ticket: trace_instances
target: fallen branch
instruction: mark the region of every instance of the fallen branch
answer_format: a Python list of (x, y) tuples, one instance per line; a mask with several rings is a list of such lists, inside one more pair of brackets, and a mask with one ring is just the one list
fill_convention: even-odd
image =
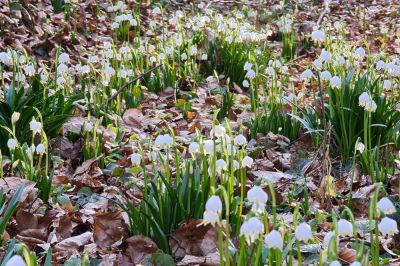
[(142, 74), (141, 74), (129, 82), (127, 83), (123, 86), (109, 98), (108, 102), (110, 102), (115, 99), (118, 95), (120, 93), (131, 85), (138, 80), (139, 80), (145, 76), (151, 73), (155, 70), (161, 67), (163, 65), (161, 64), (158, 65), (152, 68), (146, 72)]

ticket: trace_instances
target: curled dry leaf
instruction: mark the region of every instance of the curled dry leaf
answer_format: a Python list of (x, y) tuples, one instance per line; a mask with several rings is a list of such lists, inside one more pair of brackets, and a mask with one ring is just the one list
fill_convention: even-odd
[(106, 249), (112, 246), (119, 245), (122, 240), (127, 234), (127, 227), (123, 219), (122, 215), (120, 211), (116, 211), (112, 212), (102, 213), (95, 215), (94, 220), (93, 237), (96, 244), (100, 249)]
[(85, 232), (83, 234), (68, 238), (56, 244), (53, 249), (54, 253), (56, 259), (63, 259), (76, 255), (77, 257), (81, 255), (80, 248), (82, 247), (89, 242), (92, 238), (93, 234), (90, 232)]
[(149, 256), (158, 252), (159, 250), (157, 246), (150, 238), (143, 236), (134, 236), (125, 240), (121, 246), (122, 248), (122, 252), (119, 257), (120, 257), (120, 261), (121, 265), (135, 265), (140, 264)]
[(179, 229), (172, 233), (170, 240), (170, 245), (172, 253), (175, 258), (183, 258), (187, 255), (190, 255), (199, 257), (203, 257), (213, 253), (217, 251), (218, 236), (218, 232), (216, 228), (210, 225), (201, 225), (202, 220), (191, 220), (182, 224)]
[(339, 258), (347, 263), (353, 263), (356, 259), (357, 254), (356, 250), (355, 250), (351, 248), (344, 247), (344, 248), (340, 250), (339, 254)]

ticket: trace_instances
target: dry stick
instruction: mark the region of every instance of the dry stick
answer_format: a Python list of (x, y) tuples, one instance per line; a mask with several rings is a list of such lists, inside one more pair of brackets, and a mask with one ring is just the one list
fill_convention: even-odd
[(115, 99), (118, 95), (120, 93), (131, 85), (138, 80), (139, 80), (145, 76), (149, 74), (155, 70), (161, 67), (163, 65), (161, 64), (158, 65), (152, 68), (146, 72), (138, 76), (131, 81), (127, 83), (123, 86), (115, 93), (109, 98), (108, 102), (110, 102)]

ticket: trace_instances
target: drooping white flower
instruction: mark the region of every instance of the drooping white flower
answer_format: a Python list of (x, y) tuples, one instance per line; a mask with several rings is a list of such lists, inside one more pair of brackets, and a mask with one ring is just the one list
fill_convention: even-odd
[(32, 133), (36, 133), (41, 132), (42, 128), (42, 124), (38, 121), (37, 122), (34, 118), (30, 123), (30, 130), (34, 132)]
[(66, 53), (61, 53), (58, 58), (58, 63), (68, 63), (70, 62), (70, 58), (68, 54)]
[(191, 142), (188, 148), (188, 149), (191, 154), (194, 154), (199, 153), (200, 149), (200, 145), (196, 142)]
[(205, 141), (204, 142), (204, 150), (206, 154), (211, 154), (213, 152), (214, 148), (214, 142), (211, 140), (207, 140)]
[(210, 136), (212, 137), (216, 136), (215, 137), (219, 138), (225, 136), (226, 132), (226, 130), (222, 125), (218, 125), (216, 126), (215, 126), (213, 130), (210, 131)]
[(14, 124), (18, 121), (20, 117), (20, 113), (18, 112), (13, 112), (11, 119), (12, 123)]
[(242, 160), (242, 167), (246, 167), (251, 168), (253, 164), (254, 160), (250, 157), (249, 156), (245, 156)]
[(313, 237), (312, 231), (310, 226), (306, 223), (300, 223), (302, 224), (298, 225), (295, 231), (295, 236), (297, 240), (306, 242), (312, 239)]
[(36, 152), (39, 154), (44, 154), (46, 150), (44, 145), (41, 143), (37, 145), (36, 148)]
[(83, 131), (86, 132), (90, 132), (92, 131), (94, 126), (93, 125), (91, 122), (85, 122), (83, 126)]
[(341, 81), (340, 77), (336, 76), (335, 76), (331, 78), (330, 81), (330, 86), (335, 88), (339, 88), (341, 85)]
[(319, 59), (315, 59), (313, 62), (313, 66), (317, 69), (321, 69), (322, 67), (322, 61)]
[(361, 142), (358, 142), (356, 147), (357, 148), (355, 149), (361, 153), (363, 153), (365, 149), (365, 145)]
[(217, 212), (209, 211), (205, 211), (203, 215), (203, 223), (206, 224), (211, 224), (213, 226), (218, 223), (219, 223), (219, 214)]
[(247, 145), (247, 139), (241, 134), (237, 135), (234, 139), (234, 145), (238, 146), (242, 146)]
[(330, 265), (331, 266), (341, 266), (341, 263), (340, 262), (336, 260), (336, 261), (331, 262)]
[(181, 55), (181, 59), (184, 61), (187, 60), (187, 54), (186, 53), (182, 53)]
[(254, 70), (250, 69), (249, 69), (246, 74), (245, 77), (250, 79), (255, 78), (256, 74)]
[(275, 248), (281, 250), (283, 249), (283, 240), (281, 235), (278, 231), (274, 230), (273, 230), (265, 237), (264, 241), (267, 247), (270, 248)]
[(240, 167), (240, 165), (238, 161), (237, 160), (233, 160), (233, 164), (234, 170), (238, 170)]
[(321, 30), (316, 30), (312, 32), (311, 37), (313, 41), (320, 42), (324, 41), (325, 35), (323, 31)]
[(157, 6), (155, 7), (154, 7), (152, 11), (153, 15), (156, 15), (161, 14), (161, 9)]
[(386, 63), (384, 61), (380, 60), (376, 63), (376, 68), (377, 70), (381, 70), (386, 68)]
[(201, 60), (206, 61), (208, 59), (208, 55), (205, 53), (203, 53), (201, 57)]
[(329, 80), (333, 77), (332, 76), (330, 72), (326, 70), (326, 71), (321, 72), (320, 75), (320, 76), (322, 80)]
[(262, 222), (257, 218), (256, 217), (252, 217), (247, 221), (245, 221), (242, 225), (240, 229), (240, 235), (246, 236), (245, 237), (246, 241), (250, 244), (250, 243), (254, 243), (256, 239), (258, 239), (264, 232), (264, 226)]
[(354, 53), (354, 57), (361, 59), (366, 55), (364, 54), (366, 54), (364, 49), (361, 47), (360, 47), (356, 49)]
[(371, 99), (368, 93), (367, 92), (363, 92), (359, 97), (359, 106), (363, 107), (367, 106), (366, 105)]
[(15, 255), (13, 256), (6, 262), (5, 266), (26, 266), (26, 264), (23, 258), (19, 255)]
[(363, 265), (359, 262), (357, 261), (355, 261), (348, 266), (361, 266)]
[(138, 153), (133, 153), (130, 157), (132, 164), (132, 165), (136, 166), (140, 166), (142, 158), (142, 156)]
[(383, 88), (387, 90), (389, 90), (391, 87), (391, 81), (389, 80), (384, 80), (383, 84)]
[(377, 105), (374, 100), (370, 99), (370, 101), (368, 101), (364, 107), (364, 109), (368, 112), (375, 112), (377, 108)]
[(220, 173), (223, 171), (227, 170), (227, 163), (222, 159), (218, 159), (216, 162), (216, 170), (219, 174)]
[(332, 54), (328, 51), (324, 49), (321, 52), (320, 57), (319, 57), (322, 62), (330, 63), (328, 62), (330, 62), (332, 58)]
[(247, 193), (247, 199), (252, 205), (252, 209), (253, 211), (263, 213), (265, 209), (265, 205), (268, 199), (268, 195), (262, 188), (258, 186), (253, 186)]
[(173, 143), (173, 138), (168, 134), (163, 134), (165, 135), (161, 135), (157, 136), (156, 140), (155, 141), (155, 145), (162, 147), (162, 148), (165, 147), (171, 146)]
[(323, 247), (326, 248), (328, 247), (333, 237), (334, 239), (335, 237), (335, 233), (331, 231), (330, 231), (324, 236), (323, 241)]
[(214, 195), (208, 199), (206, 203), (205, 208), (207, 212), (211, 212), (220, 213), (222, 210), (222, 202), (220, 198), (218, 196)]
[(399, 232), (398, 228), (397, 227), (397, 222), (394, 220), (390, 218), (386, 217), (384, 217), (381, 221), (378, 226), (378, 228), (382, 235), (386, 236), (387, 235), (392, 236)]
[(243, 87), (248, 88), (250, 86), (249, 81), (245, 79), (244, 81), (243, 79), (243, 84), (242, 82)]
[(31, 65), (26, 65), (25, 68), (25, 73), (29, 76), (33, 76), (35, 73), (35, 68), (33, 64), (29, 64)]
[(252, 64), (248, 62), (247, 61), (244, 65), (244, 70), (247, 71), (251, 70), (252, 68)]
[(313, 77), (313, 73), (310, 69), (306, 69), (306, 70), (302, 72), (300, 76), (301, 80), (303, 80), (303, 81), (311, 79)]
[(11, 150), (13, 150), (17, 147), (18, 143), (15, 139), (9, 138), (11, 139), (8, 139), (7, 143), (7, 147)]
[(388, 215), (392, 214), (396, 212), (396, 209), (394, 205), (390, 199), (386, 197), (382, 197), (377, 203), (377, 208), (386, 215)]
[(66, 79), (62, 76), (59, 76), (56, 81), (57, 83), (57, 85), (62, 85), (66, 83)]
[(343, 237), (346, 236), (352, 236), (353, 234), (353, 227), (352, 223), (344, 219), (340, 219), (338, 222), (338, 235)]

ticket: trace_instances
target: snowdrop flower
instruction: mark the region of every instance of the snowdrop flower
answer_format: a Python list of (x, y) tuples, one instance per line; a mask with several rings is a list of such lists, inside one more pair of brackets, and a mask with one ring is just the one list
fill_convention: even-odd
[(225, 136), (226, 132), (226, 129), (221, 125), (216, 125), (214, 129), (210, 131), (210, 136), (212, 137), (216, 136), (215, 137), (219, 138)]
[(66, 73), (68, 70), (68, 66), (63, 63), (62, 63), (58, 65), (57, 70), (58, 73)]
[(204, 149), (206, 154), (211, 154), (213, 152), (214, 148), (214, 142), (211, 140), (207, 140), (205, 141), (204, 142)]
[(380, 60), (376, 63), (376, 68), (378, 71), (386, 68), (386, 63), (384, 61)]
[(330, 265), (331, 266), (341, 266), (341, 263), (340, 262), (336, 260), (336, 261), (331, 262)]
[(313, 237), (312, 233), (311, 228), (307, 223), (300, 223), (302, 224), (298, 225), (295, 231), (295, 236), (297, 240), (306, 242), (312, 239)]
[(335, 88), (339, 88), (341, 85), (341, 81), (340, 77), (336, 76), (335, 76), (331, 78), (330, 81), (330, 86)]
[(37, 145), (36, 148), (36, 152), (41, 155), (45, 153), (45, 146), (41, 143)]
[(399, 232), (398, 228), (397, 227), (397, 222), (390, 218), (386, 217), (382, 219), (378, 226), (379, 231), (385, 236), (387, 235), (392, 236)]
[(366, 53), (365, 54), (365, 50), (361, 47), (360, 47), (356, 49), (354, 53), (354, 57), (358, 58), (360, 59), (364, 57)]
[(34, 118), (30, 123), (30, 130), (34, 132), (32, 133), (36, 133), (41, 131), (42, 129), (42, 125), (38, 120), (37, 122)]
[(201, 57), (201, 60), (206, 61), (208, 59), (208, 55), (205, 53), (203, 53)]
[(61, 53), (58, 58), (58, 63), (68, 63), (70, 62), (70, 58), (68, 54), (64, 53)]
[(195, 46), (191, 46), (190, 49), (190, 55), (192, 56), (197, 54), (197, 47)]
[(361, 153), (363, 153), (365, 149), (365, 145), (361, 142), (358, 142), (356, 146), (356, 150), (360, 152)]
[(340, 219), (338, 222), (338, 235), (343, 237), (346, 236), (352, 236), (353, 234), (353, 227), (352, 223), (344, 219)]
[(335, 233), (331, 231), (330, 231), (324, 236), (323, 243), (323, 247), (327, 248), (329, 245), (333, 237), (334, 239), (335, 237)]
[(383, 84), (383, 88), (387, 90), (389, 90), (391, 87), (391, 81), (389, 80), (384, 80)]
[(117, 22), (113, 22), (110, 27), (111, 27), (112, 30), (114, 30), (118, 28), (119, 28), (119, 23)]
[(172, 145), (173, 143), (173, 138), (168, 134), (163, 134), (165, 135), (161, 135), (157, 136), (157, 137), (155, 141), (155, 145), (162, 147), (167, 147)]
[(319, 59), (317, 59), (313, 61), (313, 66), (318, 69), (321, 69), (322, 67), (322, 61)]
[(238, 170), (240, 167), (240, 165), (238, 161), (237, 160), (233, 160), (233, 164), (234, 170)]
[(18, 121), (20, 117), (20, 113), (18, 112), (13, 112), (11, 119), (12, 123), (14, 124)]
[(26, 264), (23, 258), (19, 255), (15, 255), (13, 256), (6, 262), (5, 266), (26, 266)]
[(248, 81), (249, 80), (244, 79), (246, 80), (243, 80), (243, 84), (242, 82), (243, 87), (248, 88), (250, 85)]
[(355, 261), (348, 266), (361, 266), (363, 265), (359, 262), (357, 261)]
[(33, 76), (35, 73), (35, 68), (33, 64), (29, 64), (31, 65), (26, 65), (25, 68), (25, 73), (29, 76)]
[(227, 170), (227, 163), (222, 159), (218, 159), (216, 162), (216, 171), (219, 173), (223, 172), (221, 171), (223, 170)]
[(83, 126), (83, 131), (86, 132), (91, 132), (93, 129), (93, 124), (90, 122), (85, 122)]
[(324, 32), (321, 30), (316, 30), (312, 32), (311, 36), (312, 40), (318, 42), (322, 42), (324, 40), (325, 36)]
[(271, 76), (275, 74), (275, 71), (273, 67), (267, 67), (266, 70), (266, 74), (271, 75)]
[(194, 154), (199, 153), (200, 149), (200, 145), (196, 142), (191, 142), (188, 148), (188, 149), (191, 154)]
[(386, 215), (388, 215), (392, 214), (396, 212), (396, 208), (395, 207), (390, 199), (386, 197), (384, 197), (380, 199), (377, 204), (377, 208)]
[(258, 186), (253, 186), (247, 193), (247, 197), (248, 201), (252, 204), (252, 209), (253, 211), (263, 213), (265, 209), (265, 205), (268, 199), (268, 195), (267, 194), (262, 188)]
[(187, 60), (187, 54), (186, 53), (182, 53), (181, 55), (181, 59), (184, 61)]
[(257, 218), (256, 217), (252, 217), (247, 221), (245, 221), (242, 225), (240, 229), (240, 235), (241, 235), (245, 236), (246, 240), (249, 244), (254, 243), (256, 239), (264, 233), (264, 226), (262, 222)]
[(222, 202), (218, 196), (214, 195), (210, 197), (206, 203), (205, 208), (207, 212), (211, 212), (220, 213), (222, 210)]
[(47, 83), (48, 79), (48, 76), (44, 73), (43, 72), (40, 76), (42, 84), (43, 83)]
[(251, 157), (247, 156), (245, 156), (242, 161), (242, 167), (246, 167), (251, 168), (251, 165), (252, 167), (254, 161), (253, 160)]
[(322, 80), (329, 80), (333, 77), (332, 76), (330, 72), (326, 70), (326, 71), (321, 72), (320, 75)]
[(310, 69), (306, 69), (308, 70), (303, 71), (300, 76), (301, 79), (303, 80), (307, 80), (312, 78), (313, 77), (313, 73)]
[(365, 107), (368, 102), (370, 101), (370, 97), (368, 93), (367, 92), (363, 92), (359, 97), (359, 106), (364, 107)]
[(8, 138), (7, 145), (7, 146), (10, 150), (14, 150), (17, 146), (18, 144), (16, 140), (11, 138), (9, 140)]
[(256, 74), (254, 70), (250, 69), (249, 69), (246, 74), (245, 77), (250, 79), (255, 78)]
[(324, 48), (321, 52), (320, 56), (320, 60), (323, 62), (329, 63), (331, 61), (332, 57), (331, 53), (327, 51)]
[(152, 11), (153, 15), (156, 15), (161, 14), (161, 10), (157, 5)]
[(59, 76), (56, 81), (58, 86), (59, 84), (60, 86), (66, 83), (66, 79), (62, 76)]
[(247, 71), (251, 70), (252, 68), (252, 64), (248, 62), (247, 61), (244, 65), (244, 70)]
[(377, 105), (374, 100), (370, 99), (370, 101), (366, 103), (365, 107), (363, 108), (368, 112), (375, 112), (377, 108)]
[(209, 211), (205, 211), (203, 215), (203, 223), (201, 224), (211, 224), (213, 226), (219, 223), (219, 214), (217, 212)]
[(247, 143), (247, 139), (241, 134), (240, 134), (234, 138), (234, 145), (239, 146), (245, 146)]
[(265, 237), (264, 241), (267, 247), (270, 248), (275, 248), (281, 250), (283, 249), (283, 240), (281, 235), (278, 231), (274, 230), (273, 230)]
[(137, 153), (133, 153), (130, 157), (131, 159), (132, 165), (136, 166), (140, 166), (142, 157), (141, 155)]

